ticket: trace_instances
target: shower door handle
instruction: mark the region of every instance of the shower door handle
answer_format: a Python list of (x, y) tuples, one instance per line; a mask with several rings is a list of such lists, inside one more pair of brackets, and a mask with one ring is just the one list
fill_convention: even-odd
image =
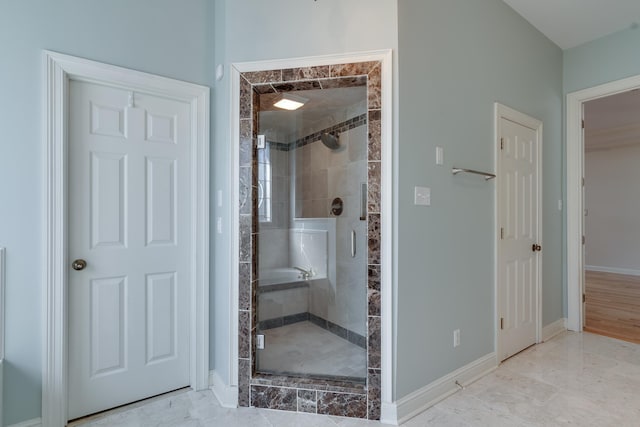
[(351, 232), (351, 257), (354, 258), (355, 258), (356, 254), (356, 232), (357, 231), (353, 230)]

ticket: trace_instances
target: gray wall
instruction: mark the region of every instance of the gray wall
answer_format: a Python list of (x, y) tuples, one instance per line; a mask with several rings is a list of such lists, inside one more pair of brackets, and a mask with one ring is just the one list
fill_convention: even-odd
[(640, 27), (621, 31), (599, 39), (564, 51), (563, 65), (564, 80), (563, 85), (565, 94), (613, 81), (640, 74)]
[(215, 237), (215, 274), (213, 278), (215, 286), (211, 295), (212, 331), (216, 344), (211, 356), (211, 365), (227, 384), (236, 382), (236, 378), (231, 378), (232, 362), (230, 358), (230, 313), (231, 265), (230, 243), (232, 219), (231, 215), (230, 148), (231, 134), (230, 123), (230, 104), (231, 94), (229, 72), (231, 63), (241, 62), (291, 58), (397, 48), (397, 1), (383, 0), (323, 0), (319, 1), (283, 0), (228, 0), (215, 2), (215, 63), (224, 65), (227, 76), (215, 84), (214, 93), (215, 120), (212, 124), (215, 134), (214, 158), (218, 159), (214, 168), (216, 188), (223, 192), (224, 207), (215, 208), (214, 215), (222, 218), (223, 233)]
[[(543, 325), (548, 324), (562, 317), (562, 225), (557, 203), (561, 196), (562, 51), (500, 0), (428, 0), (398, 2), (400, 104), (398, 178), (397, 325), (396, 400), (451, 372), (494, 351), (494, 239), (494, 183), (450, 174), (453, 165), (488, 171), (494, 171), (494, 101), (500, 102), (543, 121)], [(432, 207), (413, 207), (413, 188), (416, 184), (431, 187)], [(435, 148), (438, 144), (444, 148), (445, 166), (435, 166)], [(453, 349), (452, 330), (461, 328), (461, 346)]]
[(4, 421), (7, 425), (40, 416), (41, 388), (41, 316), (42, 192), (41, 81), (42, 77), (41, 50), (47, 49), (210, 86), (213, 79), (212, 25), (213, 17), (212, 1), (204, 0), (111, 0), (107, 1), (85, 0), (1, 0), (0, 5), (0, 51), (3, 60), (0, 69), (0, 126), (3, 134), (0, 146), (0, 246), (7, 247), (6, 346), (4, 397)]
[(585, 249), (585, 265), (587, 269), (607, 268), (624, 274), (631, 270), (640, 273), (640, 184), (640, 169), (638, 165), (640, 161), (640, 145), (636, 144), (609, 149), (586, 151), (584, 159), (584, 169), (585, 183), (584, 191), (585, 209), (589, 210), (584, 222), (586, 239)]

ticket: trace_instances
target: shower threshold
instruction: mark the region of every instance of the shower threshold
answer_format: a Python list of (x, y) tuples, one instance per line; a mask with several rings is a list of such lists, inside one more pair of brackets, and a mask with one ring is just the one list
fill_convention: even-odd
[(366, 378), (362, 377), (357, 377), (333, 375), (311, 374), (303, 374), (295, 372), (278, 371), (280, 372), (265, 370), (258, 370), (257, 375), (264, 375), (264, 378), (269, 378), (275, 376), (292, 378), (304, 380), (333, 381), (343, 383), (366, 384)]

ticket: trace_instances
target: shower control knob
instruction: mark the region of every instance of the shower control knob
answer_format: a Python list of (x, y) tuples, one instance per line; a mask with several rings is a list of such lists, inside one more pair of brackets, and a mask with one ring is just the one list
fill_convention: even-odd
[(335, 216), (339, 216), (342, 214), (344, 205), (342, 199), (340, 198), (334, 198), (332, 202), (331, 209), (331, 213)]

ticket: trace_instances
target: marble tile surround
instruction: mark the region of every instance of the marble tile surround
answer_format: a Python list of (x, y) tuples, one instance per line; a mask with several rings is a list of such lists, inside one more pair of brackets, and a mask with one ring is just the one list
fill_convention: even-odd
[[(401, 425), (407, 427), (440, 426), (452, 427), (521, 426), (528, 427), (570, 425), (584, 427), (606, 427), (637, 426), (640, 414), (640, 345), (591, 334), (570, 332), (559, 335), (549, 341), (526, 350), (503, 363), (492, 373), (471, 384)], [(380, 422), (316, 414), (327, 411), (325, 396), (319, 400), (324, 404), (318, 405), (320, 390), (301, 387), (297, 392), (296, 401), (297, 411), (276, 411), (243, 407), (232, 409), (222, 408), (211, 391), (179, 391), (69, 423), (69, 427), (133, 427), (142, 426), (175, 427), (223, 426), (238, 427), (368, 427), (381, 426)]]
[[(256, 406), (282, 410), (307, 412), (313, 407), (320, 413), (376, 420), (380, 418), (380, 315), (379, 278), (372, 277), (371, 271), (380, 271), (379, 249), (380, 245), (380, 170), (381, 66), (379, 61), (242, 73), (240, 88), (240, 165), (240, 194), (246, 196), (241, 200), (240, 213), (240, 270), (243, 274), (240, 281), (239, 342), (239, 405), (244, 406)], [(345, 394), (343, 389), (334, 387), (325, 381), (308, 381), (308, 386), (301, 388), (295, 386), (300, 382), (298, 378), (280, 379), (271, 381), (263, 375), (255, 376), (255, 344), (253, 340), (257, 325), (257, 286), (259, 234), (255, 215), (256, 207), (256, 151), (254, 141), (256, 137), (259, 99), (259, 93), (304, 90), (314, 87), (329, 88), (359, 86), (367, 85), (368, 167), (369, 190), (367, 203), (368, 231), (368, 249), (369, 289), (366, 344), (367, 350), (367, 384), (361, 392)], [(319, 391), (314, 394), (306, 393), (309, 387)], [(376, 287), (379, 292), (375, 298)]]

